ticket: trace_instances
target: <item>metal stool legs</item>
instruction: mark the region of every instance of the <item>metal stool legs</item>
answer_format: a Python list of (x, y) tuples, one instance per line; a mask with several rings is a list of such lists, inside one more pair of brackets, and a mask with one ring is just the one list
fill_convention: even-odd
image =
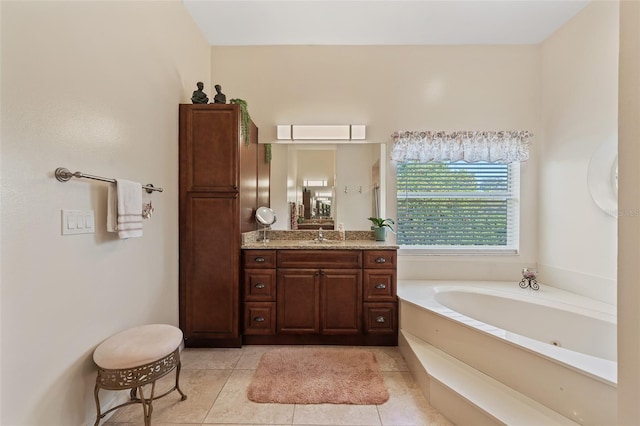
[[(97, 416), (94, 426), (98, 426), (101, 419), (114, 410), (132, 404), (141, 403), (143, 410), (145, 426), (151, 426), (151, 417), (153, 409), (152, 402), (167, 395), (177, 389), (181, 397), (181, 401), (187, 400), (187, 396), (179, 387), (181, 364), (178, 348), (173, 353), (155, 362), (142, 366), (129, 369), (117, 370), (111, 370), (99, 368), (94, 391), (94, 396), (96, 404)], [(114, 407), (102, 413), (99, 398), (99, 389), (118, 390), (130, 389), (130, 400)], [(156, 380), (166, 375), (175, 369), (176, 374), (175, 385), (168, 391), (158, 396), (154, 396)], [(143, 392), (143, 386), (151, 384), (150, 396), (146, 399)]]

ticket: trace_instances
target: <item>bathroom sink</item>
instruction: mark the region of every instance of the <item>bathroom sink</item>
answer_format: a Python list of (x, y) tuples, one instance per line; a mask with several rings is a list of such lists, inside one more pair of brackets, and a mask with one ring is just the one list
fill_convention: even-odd
[(316, 239), (312, 240), (302, 240), (298, 243), (301, 245), (316, 244), (325, 244), (333, 242), (335, 242), (335, 241), (324, 239), (326, 240), (319, 240)]

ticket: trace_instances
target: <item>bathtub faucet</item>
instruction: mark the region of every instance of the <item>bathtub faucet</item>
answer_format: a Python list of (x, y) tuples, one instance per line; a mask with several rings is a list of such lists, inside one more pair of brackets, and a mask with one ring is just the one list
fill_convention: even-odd
[(537, 270), (530, 268), (523, 268), (522, 273), (522, 278), (519, 284), (520, 288), (530, 288), (536, 291), (539, 290), (539, 285), (537, 282)]

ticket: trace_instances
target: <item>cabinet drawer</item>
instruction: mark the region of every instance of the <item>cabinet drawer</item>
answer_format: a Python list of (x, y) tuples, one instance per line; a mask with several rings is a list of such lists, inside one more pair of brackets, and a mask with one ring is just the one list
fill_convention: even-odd
[(364, 250), (364, 268), (373, 268), (396, 269), (397, 258), (395, 250)]
[(365, 333), (370, 334), (391, 334), (397, 332), (397, 305), (394, 303), (364, 303)]
[(387, 269), (365, 269), (363, 274), (364, 280), (364, 302), (392, 302), (396, 301), (396, 271)]
[(275, 302), (246, 302), (244, 305), (244, 334), (251, 335), (268, 335), (275, 334), (276, 326)]
[(245, 269), (244, 274), (244, 301), (276, 301), (276, 269)]
[(276, 268), (276, 250), (243, 250), (243, 264), (244, 268)]
[(278, 268), (362, 268), (362, 250), (320, 250), (282, 250), (278, 251), (277, 264)]

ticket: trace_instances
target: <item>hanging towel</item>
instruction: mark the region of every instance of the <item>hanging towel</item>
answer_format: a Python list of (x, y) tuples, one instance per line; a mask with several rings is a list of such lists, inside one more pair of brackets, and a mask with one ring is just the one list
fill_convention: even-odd
[(107, 231), (112, 232), (118, 232), (119, 238), (125, 238), (138, 237), (142, 236), (142, 186), (139, 182), (134, 182), (122, 179), (116, 179), (116, 184), (109, 186), (108, 194), (107, 227)]

